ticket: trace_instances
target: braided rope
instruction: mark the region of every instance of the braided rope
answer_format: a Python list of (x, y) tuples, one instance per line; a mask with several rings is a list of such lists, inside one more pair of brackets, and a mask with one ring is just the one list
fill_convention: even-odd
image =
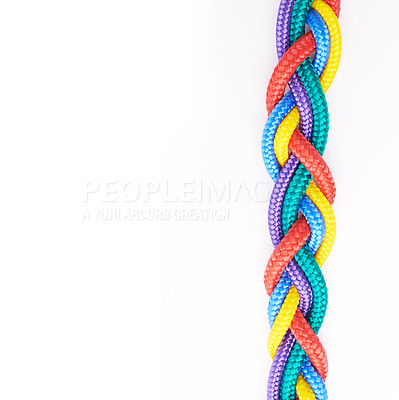
[[(270, 297), (268, 316), (271, 329), (268, 341), (268, 350), (273, 360), (268, 383), (268, 400), (327, 400), (327, 393), (325, 384), (328, 368), (326, 353), (317, 335), (325, 315), (327, 304), (327, 289), (321, 269), (331, 250), (335, 237), (335, 220), (332, 207), (335, 195), (335, 185), (331, 172), (322, 157), (326, 144), (329, 128), (329, 119), (325, 93), (329, 89), (339, 65), (341, 50), (341, 38), (338, 20), (341, 0), (281, 0), (277, 21), (276, 42), (279, 61), (268, 84), (266, 105), (269, 116), (264, 129), (262, 141), (262, 153), (267, 170), (275, 183), (269, 205), (269, 230), (275, 249), (266, 267), (264, 279), (267, 292)], [(310, 32), (304, 33), (306, 24), (310, 27)]]

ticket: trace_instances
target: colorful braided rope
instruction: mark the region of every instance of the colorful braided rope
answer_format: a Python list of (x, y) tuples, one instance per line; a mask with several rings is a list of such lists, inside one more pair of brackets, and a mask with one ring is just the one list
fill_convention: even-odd
[[(329, 128), (329, 117), (325, 94), (333, 80), (339, 65), (341, 50), (341, 38), (338, 20), (341, 0), (281, 0), (278, 13), (276, 38), (279, 62), (272, 75), (267, 90), (267, 110), (269, 115), (262, 138), (262, 152), (267, 171), (275, 182), (270, 201), (268, 219), (271, 238), (275, 249), (267, 265), (264, 278), (266, 290), (270, 297), (268, 316), (271, 330), (268, 342), (268, 350), (273, 360), (268, 382), (268, 400), (327, 400), (327, 393), (325, 384), (328, 368), (326, 353), (317, 336), (326, 312), (327, 302), (327, 288), (321, 269), (331, 250), (335, 237), (335, 220), (331, 205), (335, 196), (335, 185), (330, 170), (322, 157), (326, 144)], [(306, 24), (311, 29), (305, 33)]]

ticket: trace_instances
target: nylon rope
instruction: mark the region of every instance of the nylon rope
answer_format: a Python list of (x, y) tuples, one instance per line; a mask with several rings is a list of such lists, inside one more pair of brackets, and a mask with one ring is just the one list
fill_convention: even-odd
[[(335, 194), (335, 184), (329, 168), (322, 157), (325, 149), (329, 128), (329, 116), (325, 94), (331, 85), (338, 68), (341, 52), (341, 37), (338, 19), (341, 0), (281, 0), (277, 19), (276, 44), (279, 61), (272, 75), (267, 89), (266, 106), (269, 116), (262, 136), (262, 154), (268, 172), (275, 183), (270, 199), (268, 219), (271, 238), (275, 248), (266, 267), (264, 279), (266, 290), (270, 298), (268, 310), (268, 317), (271, 328), (267, 348), (273, 360), (268, 382), (268, 400), (327, 400), (327, 393), (325, 384), (328, 368), (326, 352), (317, 335), (322, 324), (327, 308), (327, 288), (321, 269), (331, 251), (335, 237), (335, 218), (332, 210)], [(311, 29), (305, 34), (306, 24)]]

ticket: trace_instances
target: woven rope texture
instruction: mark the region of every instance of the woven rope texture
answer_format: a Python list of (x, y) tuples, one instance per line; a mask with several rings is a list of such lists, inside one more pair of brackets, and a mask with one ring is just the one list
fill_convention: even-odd
[(341, 0), (281, 0), (277, 18), (276, 43), (279, 61), (272, 75), (267, 90), (266, 108), (269, 115), (262, 137), (262, 154), (267, 169), (275, 184), (271, 195), (268, 218), (270, 235), (275, 249), (268, 262), (264, 277), (265, 287), (270, 297), (268, 315), (271, 330), (268, 341), (268, 350), (273, 360), (268, 382), (268, 400), (327, 400), (325, 381), (328, 369), (326, 352), (317, 335), (322, 324), (327, 309), (327, 288), (321, 269), (331, 250), (335, 239), (335, 220), (331, 205), (335, 196), (335, 184), (329, 168), (323, 159), (329, 128), (329, 116), (325, 94), (334, 79), (339, 64), (341, 51), (341, 38), (338, 20)]

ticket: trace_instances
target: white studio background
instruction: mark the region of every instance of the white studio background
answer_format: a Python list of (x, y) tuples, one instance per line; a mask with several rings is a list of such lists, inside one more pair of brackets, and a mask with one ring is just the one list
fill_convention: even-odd
[[(268, 298), (263, 287), (263, 271), (272, 249), (267, 226), (267, 195), (272, 186), (262, 161), (260, 142), (265, 119), (265, 88), (276, 62), (274, 33), (279, 0), (193, 0), (147, 1), (109, 0), (31, 1), (0, 1), (0, 161), (1, 177), (0, 322), (0, 398), (4, 400), (128, 400), (234, 400), (265, 399), (270, 360), (266, 348), (268, 329), (266, 315)], [(334, 207), (338, 230), (335, 246), (324, 268), (329, 292), (329, 308), (320, 336), (328, 352), (330, 369), (327, 385), (331, 399), (399, 398), (396, 382), (398, 351), (396, 344), (398, 307), (397, 211), (398, 85), (397, 2), (343, 1), (341, 21), (343, 40), (341, 68), (327, 96), (332, 123), (325, 157), (334, 174), (338, 191)]]

